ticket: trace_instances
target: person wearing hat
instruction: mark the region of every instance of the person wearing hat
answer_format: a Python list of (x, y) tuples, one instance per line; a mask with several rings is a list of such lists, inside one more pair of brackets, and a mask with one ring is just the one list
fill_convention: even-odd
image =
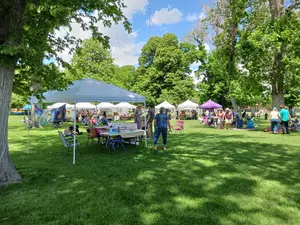
[(284, 107), (282, 104), (280, 107), (281, 111), (280, 112), (281, 123), (283, 132), (283, 134), (290, 134), (288, 126), (289, 122), (289, 121), (291, 118), (290, 113), (289, 115), (288, 107)]
[(142, 106), (140, 103), (137, 107), (136, 112), (135, 110), (134, 121), (137, 125), (137, 128), (140, 129), (142, 129), (142, 120), (141, 122), (142, 118)]
[(149, 106), (148, 104), (147, 120), (147, 129), (148, 137), (151, 138), (153, 137), (153, 121), (155, 116), (153, 108), (154, 107), (150, 104)]
[(155, 130), (154, 137), (154, 151), (157, 151), (157, 146), (158, 140), (161, 133), (163, 140), (163, 149), (166, 150), (167, 139), (168, 127), (170, 128), (171, 127), (169, 119), (168, 120), (168, 116), (165, 112), (165, 110), (162, 106), (160, 109), (160, 112), (155, 116), (154, 123)]
[(226, 108), (224, 118), (225, 116), (226, 129), (228, 130), (232, 123), (233, 119), (233, 115), (230, 109), (228, 108)]

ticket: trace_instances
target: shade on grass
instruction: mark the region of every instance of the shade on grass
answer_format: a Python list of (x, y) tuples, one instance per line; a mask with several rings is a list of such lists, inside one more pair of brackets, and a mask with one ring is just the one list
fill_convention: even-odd
[(86, 145), (86, 135), (80, 138), (82, 154), (78, 159), (76, 166), (72, 165), (72, 155), (61, 157), (59, 153), (61, 144), (56, 129), (46, 128), (32, 131), (31, 146), (30, 152), (26, 153), (26, 131), (23, 125), (19, 123), (21, 117), (10, 117), (9, 141), (12, 158), (18, 170), (24, 178), (24, 183), (0, 189), (0, 224), (102, 224), (203, 224), (207, 225), (252, 224), (300, 224), (300, 180), (299, 176), (300, 166), (300, 142), (298, 133), (288, 136), (267, 134), (259, 131), (228, 131), (203, 128), (195, 121), (186, 121), (186, 132), (182, 134), (172, 134), (169, 138), (168, 152), (151, 153), (152, 144), (146, 150), (143, 145), (138, 148), (128, 148), (124, 153), (121, 149), (115, 154), (98, 145)]

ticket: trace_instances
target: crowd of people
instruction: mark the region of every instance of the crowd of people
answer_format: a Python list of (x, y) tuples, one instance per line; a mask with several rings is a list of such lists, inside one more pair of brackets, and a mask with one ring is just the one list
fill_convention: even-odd
[(252, 113), (250, 117), (245, 110), (240, 114), (236, 112), (232, 109), (226, 108), (225, 110), (221, 109), (219, 109), (212, 111), (206, 110), (208, 111), (203, 112), (201, 120), (203, 124), (207, 125), (211, 127), (215, 127), (219, 129), (223, 129), (238, 128), (240, 129), (245, 128), (250, 129), (254, 129), (255, 125), (255, 121), (256, 117), (254, 113)]
[(106, 111), (96, 110), (80, 110), (82, 111), (77, 111), (76, 120), (78, 122), (80, 122), (85, 125), (95, 125), (101, 123), (99, 122), (105, 123), (106, 119)]
[(280, 111), (278, 111), (277, 107), (274, 107), (272, 111), (271, 111), (269, 115), (270, 125), (265, 131), (268, 132), (272, 132), (273, 134), (277, 133), (290, 134), (290, 131), (297, 130), (299, 126), (299, 122), (296, 116), (294, 120), (293, 121), (289, 112), (288, 107), (281, 105), (280, 107)]

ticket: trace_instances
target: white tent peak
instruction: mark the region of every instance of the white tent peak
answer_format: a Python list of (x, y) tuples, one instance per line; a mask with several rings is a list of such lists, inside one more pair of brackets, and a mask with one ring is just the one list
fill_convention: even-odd
[(119, 108), (128, 108), (128, 109), (132, 108), (136, 108), (136, 106), (131, 104), (127, 102), (121, 102), (114, 107)]
[(109, 102), (101, 102), (101, 103), (97, 105), (97, 109), (112, 109), (116, 107), (117, 106)]
[(96, 107), (96, 106), (88, 102), (80, 102), (76, 104), (76, 109), (95, 109)]
[(160, 104), (154, 107), (157, 109), (161, 108), (162, 107), (166, 109), (175, 109), (175, 106), (166, 101), (165, 101)]
[(199, 104), (193, 102), (189, 100), (188, 100), (183, 103), (178, 105), (178, 108), (181, 109), (195, 109), (199, 108)]

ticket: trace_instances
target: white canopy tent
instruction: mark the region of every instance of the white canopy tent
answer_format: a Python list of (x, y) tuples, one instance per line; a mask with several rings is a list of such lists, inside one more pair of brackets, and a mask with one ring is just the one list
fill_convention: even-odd
[(107, 109), (111, 110), (115, 108), (115, 105), (109, 102), (101, 102), (101, 103), (97, 105), (97, 109), (102, 109), (100, 110), (106, 109), (107, 111)]
[(178, 109), (179, 109), (194, 110), (192, 109), (196, 110), (199, 109), (199, 105), (189, 100), (188, 100), (183, 103), (178, 105)]
[(67, 103), (61, 102), (57, 102), (59, 103), (56, 103), (52, 105), (47, 107), (48, 110), (57, 109), (64, 105), (66, 105), (66, 109), (73, 109), (74, 107), (75, 106)]
[(133, 109), (137, 107), (137, 106), (131, 104), (127, 102), (121, 102), (114, 107), (119, 108), (124, 109), (122, 108), (127, 109)]
[(80, 103), (76, 103), (76, 109), (80, 110), (81, 109), (96, 109), (96, 106), (88, 102), (78, 102)]
[(115, 106), (118, 113), (122, 113), (120, 114), (124, 115), (128, 114), (130, 109), (136, 109), (136, 106), (131, 104), (127, 102), (121, 102)]
[(175, 109), (175, 106), (171, 104), (166, 101), (165, 101), (160, 104), (156, 106), (155, 105), (155, 109), (160, 109), (162, 107), (166, 109), (173, 110)]
[[(134, 93), (116, 86), (109, 84), (96, 80), (89, 78), (75, 81), (74, 80), (73, 84), (68, 86), (67, 90), (63, 91), (50, 91), (43, 94), (44, 98), (43, 102), (75, 102), (74, 113), (74, 127), (76, 127), (76, 103), (90, 101), (97, 102), (137, 102), (146, 104), (146, 98), (143, 96)], [(74, 165), (76, 161), (76, 135), (74, 135), (73, 161)], [(29, 102), (36, 103), (39, 101), (33, 97)], [(146, 133), (145, 131), (145, 140), (147, 140)], [(148, 141), (145, 141), (146, 146)]]

